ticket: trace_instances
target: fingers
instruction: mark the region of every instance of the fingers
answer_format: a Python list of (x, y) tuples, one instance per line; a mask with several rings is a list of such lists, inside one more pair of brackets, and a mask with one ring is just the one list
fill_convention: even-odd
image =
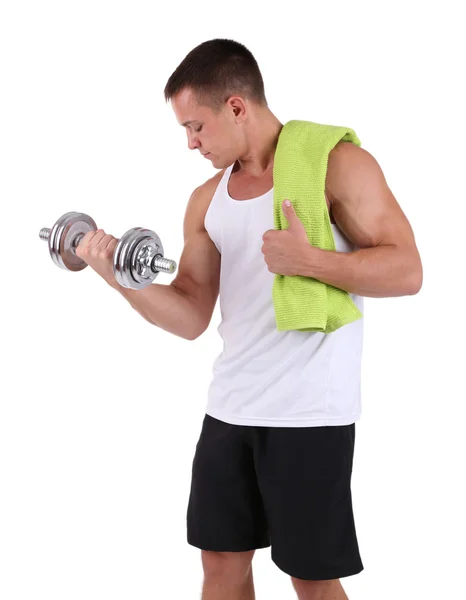
[(299, 220), (297, 216), (293, 206), (290, 202), (289, 200), (285, 199), (283, 203), (282, 204), (283, 211), (289, 223), (290, 224), (295, 221)]
[(78, 257), (84, 258), (87, 256), (91, 256), (95, 257), (100, 256), (108, 257), (113, 255), (113, 252), (118, 242), (112, 235), (108, 234), (107, 235), (103, 229), (97, 229), (99, 230), (87, 232), (76, 249), (76, 253)]
[(111, 236), (111, 238), (106, 248), (106, 251), (109, 256), (113, 256), (117, 245), (119, 240)]
[(109, 243), (108, 247), (112, 246), (113, 249), (116, 248), (116, 247), (118, 243), (120, 241), (112, 236), (112, 238)]
[(95, 231), (90, 231), (84, 235), (84, 236), (80, 241), (76, 248), (76, 255), (81, 258), (83, 258), (85, 252), (88, 248), (92, 240), (99, 231), (99, 230)]

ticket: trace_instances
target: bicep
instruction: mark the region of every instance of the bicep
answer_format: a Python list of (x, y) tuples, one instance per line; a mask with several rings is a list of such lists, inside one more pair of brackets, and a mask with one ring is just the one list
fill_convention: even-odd
[(374, 157), (367, 151), (350, 143), (345, 143), (335, 148), (329, 155), (327, 182), (332, 204), (332, 213), (336, 223), (348, 239), (360, 248), (373, 247), (383, 245), (393, 245), (408, 248), (415, 248), (415, 242), (412, 228), (407, 218), (389, 187), (380, 166)]
[(205, 310), (207, 320), (210, 320), (219, 292), (220, 264), (220, 255), (215, 245), (210, 238), (204, 226), (204, 220), (206, 208), (206, 198), (202, 191), (198, 189), (192, 195), (187, 207), (183, 225), (184, 245), (180, 259), (177, 274), (171, 284), (198, 303), (201, 310)]
[(191, 234), (185, 241), (184, 247), (180, 258), (178, 272), (173, 284), (177, 286), (190, 296), (202, 302), (206, 302), (209, 306), (215, 304), (218, 295), (219, 287), (220, 263), (220, 256), (214, 244), (206, 232), (198, 231)]

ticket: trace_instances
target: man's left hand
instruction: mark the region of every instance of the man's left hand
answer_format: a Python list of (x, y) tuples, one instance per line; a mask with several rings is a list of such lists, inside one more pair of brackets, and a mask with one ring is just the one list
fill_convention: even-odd
[(311, 247), (304, 226), (298, 217), (292, 205), (288, 200), (284, 200), (282, 206), (283, 212), (289, 224), (288, 228), (284, 230), (267, 230), (262, 237), (264, 243), (261, 249), (270, 272), (277, 274), (292, 276), (302, 273), (305, 269)]

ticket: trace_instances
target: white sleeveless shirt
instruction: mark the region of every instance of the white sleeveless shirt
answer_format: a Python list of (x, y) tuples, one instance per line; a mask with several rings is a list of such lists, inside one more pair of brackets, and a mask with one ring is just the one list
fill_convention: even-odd
[[(221, 263), (219, 296), (221, 319), (218, 331), (223, 341), (223, 350), (214, 362), (212, 380), (209, 387), (206, 414), (230, 424), (257, 426), (288, 427), (301, 427), (351, 424), (361, 417), (360, 383), (363, 331), (363, 319), (352, 322), (329, 334), (317, 332), (277, 331), (272, 290), (275, 275), (268, 270), (261, 249), (265, 230), (274, 229), (273, 214), (273, 190), (253, 199), (236, 201), (228, 194), (228, 183), (234, 164), (226, 170), (215, 192), (205, 217), (205, 228), (221, 255)], [(354, 247), (335, 224), (331, 224), (337, 251), (353, 251)], [(363, 297), (350, 294), (356, 305), (363, 313)]]

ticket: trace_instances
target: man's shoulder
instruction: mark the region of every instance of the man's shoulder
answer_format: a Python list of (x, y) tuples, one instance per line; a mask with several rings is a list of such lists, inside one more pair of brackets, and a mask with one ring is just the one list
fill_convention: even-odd
[(366, 176), (378, 166), (377, 162), (370, 152), (360, 146), (349, 141), (339, 141), (329, 153), (327, 165), (326, 184), (326, 191), (332, 201), (338, 196), (338, 190), (348, 185), (349, 179), (359, 178), (362, 175)]
[(200, 185), (197, 189), (201, 194), (210, 195), (212, 197), (226, 170), (227, 169), (222, 169), (213, 176)]
[(214, 195), (216, 189), (226, 169), (223, 169), (193, 190), (186, 209), (186, 217), (188, 221), (194, 220), (199, 226), (203, 227), (204, 219)]
[(354, 143), (350, 141), (344, 140), (340, 140), (332, 149), (329, 154), (329, 156), (336, 157), (340, 157), (344, 156), (350, 159), (361, 155), (367, 152), (366, 150)]
[(226, 170), (227, 169), (223, 169), (201, 184), (196, 188), (194, 190), (191, 197), (191, 201), (203, 206), (206, 211), (221, 180)]

